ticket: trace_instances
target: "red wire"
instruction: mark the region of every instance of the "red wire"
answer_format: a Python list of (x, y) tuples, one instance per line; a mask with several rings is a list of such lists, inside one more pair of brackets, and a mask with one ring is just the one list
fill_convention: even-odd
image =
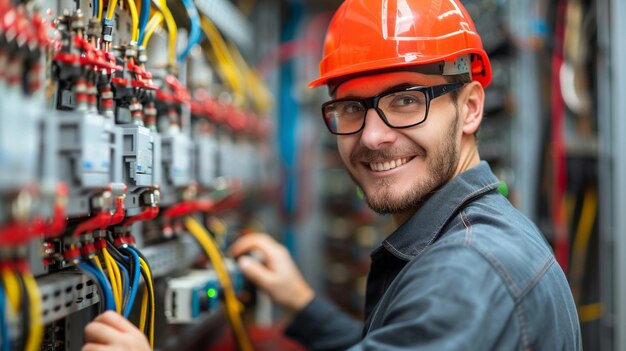
[(148, 207), (138, 214), (134, 216), (127, 218), (125, 222), (124, 220), (123, 226), (127, 227), (137, 222), (142, 221), (146, 221), (154, 219), (158, 215), (159, 211), (159, 207), (157, 206), (151, 206), (149, 207)]
[(560, 70), (563, 64), (564, 18), (567, 4), (567, 0), (560, 0), (558, 4), (555, 27), (554, 48), (552, 59), (552, 142), (553, 168), (552, 213), (555, 231), (554, 242), (555, 258), (565, 272), (568, 270), (569, 254), (569, 236), (567, 230), (567, 221), (565, 211), (565, 196), (567, 185), (567, 173), (564, 129), (565, 109), (565, 104), (562, 97), (560, 81)]

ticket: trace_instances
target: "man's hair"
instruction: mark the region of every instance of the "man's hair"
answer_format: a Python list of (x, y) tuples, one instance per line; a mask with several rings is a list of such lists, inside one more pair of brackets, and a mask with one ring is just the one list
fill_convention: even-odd
[[(450, 83), (462, 82), (463, 83), (468, 83), (472, 81), (470, 74), (458, 74), (460, 75), (456, 75), (444, 76), (447, 82)], [(449, 93), (453, 102), (456, 108), (457, 107), (458, 109), (457, 101), (459, 94), (459, 90), (455, 90)]]

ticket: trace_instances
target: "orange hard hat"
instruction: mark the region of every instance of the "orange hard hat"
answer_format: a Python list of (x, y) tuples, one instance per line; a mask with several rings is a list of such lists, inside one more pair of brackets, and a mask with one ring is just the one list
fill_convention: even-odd
[[(461, 70), (454, 69), (455, 63), (459, 58), (465, 58), (466, 73), (471, 72), (472, 79), (478, 81), (485, 87), (490, 83), (492, 75), (490, 61), (482, 46), (482, 41), (466, 9), (458, 0), (346, 0), (336, 12), (329, 25), (325, 40), (323, 57), (320, 63), (320, 77), (309, 83), (309, 88), (324, 85), (336, 85), (352, 77), (384, 71), (411, 69), (415, 68), (419, 71), (419, 66), (439, 67), (439, 74), (458, 74)], [(444, 67), (451, 67), (453, 73), (446, 73)]]

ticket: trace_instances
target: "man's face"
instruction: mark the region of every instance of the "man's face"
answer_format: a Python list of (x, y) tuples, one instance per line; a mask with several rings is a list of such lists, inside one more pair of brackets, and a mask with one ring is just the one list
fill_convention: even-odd
[[(459, 125), (459, 113), (449, 94), (431, 100), (427, 120), (422, 124), (404, 129), (396, 129), (388, 127), (373, 108), (367, 111), (364, 129), (356, 134), (337, 137), (339, 153), (350, 175), (363, 191), (369, 206), (375, 211), (382, 214), (401, 214), (416, 210), (427, 196), (453, 177), (459, 161), (459, 151), (461, 136)], [(371, 97), (396, 86), (407, 83), (413, 85), (431, 86), (447, 83), (442, 76), (429, 76), (416, 73), (400, 72), (383, 74), (356, 78), (343, 83), (336, 91), (336, 98), (353, 97)]]

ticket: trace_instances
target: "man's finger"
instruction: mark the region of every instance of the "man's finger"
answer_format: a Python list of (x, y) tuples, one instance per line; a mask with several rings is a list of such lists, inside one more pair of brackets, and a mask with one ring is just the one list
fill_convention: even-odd
[(82, 351), (111, 351), (109, 347), (105, 345), (90, 343), (88, 344), (84, 345), (81, 350)]
[(111, 311), (107, 311), (97, 316), (94, 321), (102, 323), (111, 327), (121, 332), (134, 332), (138, 328), (129, 321), (121, 315), (115, 312)]
[(230, 248), (231, 253), (235, 256), (239, 256), (246, 253), (254, 250), (261, 251), (265, 255), (274, 251), (277, 245), (275, 241), (266, 235), (260, 234), (248, 234), (238, 239)]
[(87, 343), (106, 344), (110, 343), (112, 340), (116, 340), (120, 339), (121, 335), (120, 331), (111, 326), (97, 321), (93, 321), (85, 327), (85, 339)]
[(254, 283), (263, 289), (267, 290), (268, 286), (269, 288), (270, 281), (274, 273), (268, 269), (260, 263), (252, 258), (245, 256), (241, 256), (237, 261), (239, 267), (245, 276)]

